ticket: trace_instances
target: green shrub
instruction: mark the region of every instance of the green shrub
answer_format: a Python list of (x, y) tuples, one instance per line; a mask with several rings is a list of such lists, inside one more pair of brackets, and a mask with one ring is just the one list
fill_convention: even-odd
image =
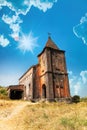
[(80, 101), (80, 96), (78, 95), (74, 95), (72, 98), (72, 102), (75, 103), (81, 102)]
[(8, 95), (7, 88), (3, 87), (0, 86), (0, 99), (7, 99), (8, 97)]
[(7, 95), (7, 93), (6, 89), (2, 88), (0, 91), (0, 94)]

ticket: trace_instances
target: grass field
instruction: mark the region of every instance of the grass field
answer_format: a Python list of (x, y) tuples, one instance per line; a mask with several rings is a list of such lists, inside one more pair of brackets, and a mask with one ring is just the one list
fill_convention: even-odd
[(40, 103), (42, 102), (36, 103), (31, 103), (27, 101), (12, 101), (0, 100), (0, 130), (87, 130), (87, 102), (81, 102), (77, 104), (69, 104), (62, 102), (56, 103), (58, 102), (52, 103), (47, 102), (45, 103)]

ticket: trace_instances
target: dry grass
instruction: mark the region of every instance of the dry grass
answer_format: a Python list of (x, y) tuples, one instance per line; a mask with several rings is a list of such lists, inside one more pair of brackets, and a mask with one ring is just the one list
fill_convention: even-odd
[(48, 103), (50, 102), (42, 103), (31, 103), (24, 101), (0, 101), (0, 130), (36, 130), (87, 130), (87, 103), (85, 102), (81, 102), (77, 104), (67, 104), (63, 102), (64, 103)]

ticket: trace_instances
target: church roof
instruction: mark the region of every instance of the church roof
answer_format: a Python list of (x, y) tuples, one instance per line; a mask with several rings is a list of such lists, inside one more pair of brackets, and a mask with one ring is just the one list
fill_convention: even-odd
[(54, 49), (58, 49), (59, 51), (59, 49), (56, 44), (52, 41), (51, 37), (49, 35), (48, 40), (45, 47), (49, 47)]

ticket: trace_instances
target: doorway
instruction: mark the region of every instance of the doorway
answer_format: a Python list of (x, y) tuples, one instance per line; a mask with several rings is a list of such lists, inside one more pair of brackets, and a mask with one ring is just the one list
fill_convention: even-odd
[(42, 89), (42, 98), (46, 98), (46, 86), (47, 85), (43, 84)]
[(10, 99), (16, 100), (17, 99), (22, 99), (23, 97), (23, 91), (21, 90), (11, 90), (10, 93)]

